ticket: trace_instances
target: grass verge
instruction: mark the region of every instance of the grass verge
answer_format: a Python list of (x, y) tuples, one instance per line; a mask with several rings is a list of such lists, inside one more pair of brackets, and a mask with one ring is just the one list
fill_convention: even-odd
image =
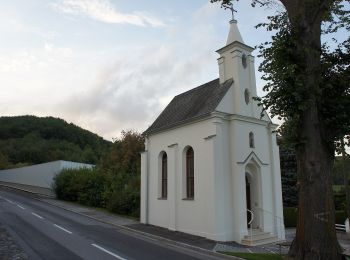
[(247, 253), (229, 252), (219, 252), (221, 253), (238, 257), (243, 259), (250, 260), (281, 260), (283, 259), (281, 255), (277, 254), (263, 253)]

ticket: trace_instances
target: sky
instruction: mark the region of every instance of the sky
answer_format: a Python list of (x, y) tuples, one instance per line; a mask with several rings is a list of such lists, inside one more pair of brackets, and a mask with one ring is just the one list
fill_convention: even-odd
[[(217, 55), (214, 51), (224, 46), (227, 38), (231, 13), (206, 0), (146, 0), (138, 1), (104, 0), (1, 0), (0, 8), (0, 116), (30, 115), (59, 117), (98, 134), (108, 140), (118, 137), (122, 130), (135, 130), (141, 132), (147, 129), (174, 96), (218, 77)], [(262, 29), (258, 30), (253, 27), (266, 19), (266, 15), (275, 11), (251, 7), (248, 1), (241, 1), (234, 6), (239, 11), (235, 14), (244, 42), (253, 47), (270, 39), (269, 35)], [(257, 72), (257, 83), (258, 95), (263, 95), (262, 88), (264, 82), (260, 80), (261, 74)], [(256, 70), (261, 60), (256, 59)]]

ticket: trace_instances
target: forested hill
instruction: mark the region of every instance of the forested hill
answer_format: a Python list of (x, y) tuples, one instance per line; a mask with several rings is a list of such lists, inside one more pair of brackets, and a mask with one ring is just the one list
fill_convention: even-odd
[(22, 116), (14, 117), (0, 117), (0, 169), (25, 165), (29, 165), (57, 160), (64, 160), (96, 164), (103, 153), (108, 150), (112, 143), (93, 133), (58, 118), (48, 117)]

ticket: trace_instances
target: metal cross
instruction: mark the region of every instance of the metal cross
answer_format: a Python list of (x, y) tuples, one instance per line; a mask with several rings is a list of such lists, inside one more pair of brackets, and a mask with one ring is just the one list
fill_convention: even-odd
[(229, 9), (231, 10), (232, 16), (232, 20), (234, 20), (234, 12), (237, 12), (237, 10), (236, 10), (231, 6)]

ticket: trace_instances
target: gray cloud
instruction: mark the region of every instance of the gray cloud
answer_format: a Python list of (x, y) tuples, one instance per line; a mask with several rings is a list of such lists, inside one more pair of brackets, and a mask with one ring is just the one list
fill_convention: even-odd
[(178, 58), (174, 48), (163, 46), (159, 48), (149, 48), (143, 49), (133, 55), (116, 59), (113, 65), (107, 67), (100, 71), (98, 79), (93, 88), (71, 98), (61, 103), (57, 107), (66, 118), (79, 119), (83, 125), (92, 128), (104, 136), (111, 138), (119, 134), (121, 130), (131, 128), (139, 130), (144, 130), (160, 112), (171, 98), (176, 94), (184, 90), (194, 87), (193, 83), (199, 79), (202, 72), (215, 60), (208, 58), (207, 54), (202, 52), (196, 53), (192, 56), (186, 59)]

